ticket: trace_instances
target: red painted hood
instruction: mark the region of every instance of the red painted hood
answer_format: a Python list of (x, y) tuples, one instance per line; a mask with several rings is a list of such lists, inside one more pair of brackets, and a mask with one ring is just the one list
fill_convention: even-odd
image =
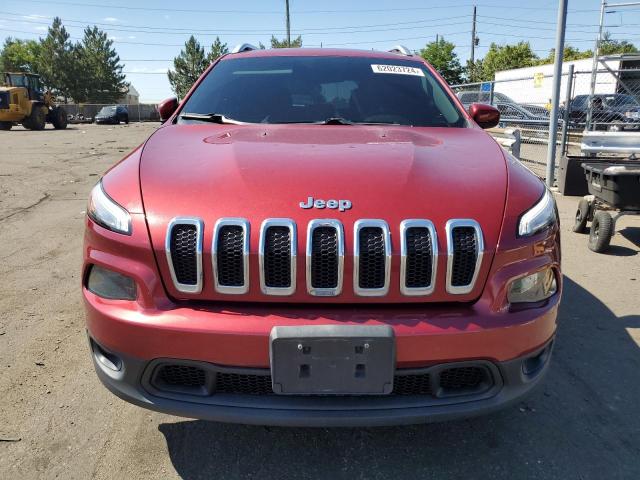
[[(290, 217), (298, 224), (298, 290), (294, 297), (266, 298), (259, 293), (256, 270), (249, 295), (228, 299), (270, 301), (375, 302), (442, 301), (448, 299), (442, 282), (429, 299), (401, 297), (397, 288), (399, 244), (396, 240), (402, 219), (418, 218), (431, 219), (436, 226), (440, 246), (439, 273), (445, 272), (444, 254), (446, 247), (443, 225), (451, 218), (472, 218), (479, 222), (483, 230), (487, 250), (477, 285), (472, 294), (456, 296), (455, 300), (470, 300), (479, 296), (495, 249), (503, 218), (507, 181), (506, 163), (500, 147), (484, 131), (474, 128), (427, 128), (330, 125), (280, 125), (246, 126), (198, 124), (194, 125), (168, 125), (158, 130), (148, 141), (143, 150), (140, 169), (141, 189), (152, 241), (163, 277), (169, 278), (163, 250), (167, 224), (175, 216), (195, 216), (205, 220), (204, 265), (209, 267), (213, 225), (219, 217), (245, 217), (251, 223), (251, 252), (257, 252), (259, 227), (264, 218)], [(345, 286), (351, 281), (349, 255), (352, 250), (353, 222), (363, 218), (387, 220), (391, 230), (394, 257), (390, 295), (379, 299), (354, 297), (348, 287), (340, 298), (320, 299), (306, 296), (304, 258), (307, 222), (315, 218), (337, 218), (344, 224), (346, 241)], [(299, 204), (310, 196), (319, 199), (350, 200), (353, 206), (349, 211), (301, 209)], [(220, 298), (209, 288), (197, 298)], [(173, 291), (169, 281), (164, 283), (174, 297), (191, 297)], [(205, 284), (212, 284), (210, 268), (205, 268)]]

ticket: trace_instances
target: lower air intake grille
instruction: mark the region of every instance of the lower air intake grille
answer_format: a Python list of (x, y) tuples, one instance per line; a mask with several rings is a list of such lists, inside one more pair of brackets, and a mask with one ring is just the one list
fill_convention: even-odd
[(359, 232), (359, 257), (358, 280), (358, 286), (363, 289), (379, 289), (384, 288), (386, 276), (385, 267), (386, 257), (384, 232), (382, 228), (376, 227), (363, 227)]
[(416, 374), (414, 375), (398, 375), (394, 377), (394, 383), (393, 394), (400, 395), (431, 395), (430, 374)]
[(166, 365), (161, 368), (158, 378), (167, 385), (173, 386), (190, 387), (201, 387), (205, 385), (206, 377), (205, 371), (201, 368), (185, 365)]
[(448, 390), (473, 389), (478, 387), (481, 383), (487, 379), (487, 373), (485, 369), (477, 367), (457, 367), (444, 370), (440, 375), (440, 385), (443, 389)]
[(292, 282), (291, 275), (291, 242), (290, 229), (286, 227), (277, 226), (267, 227), (265, 234), (264, 247), (264, 279), (266, 287), (281, 288), (289, 288)]
[(430, 286), (432, 281), (432, 240), (429, 229), (421, 227), (412, 227), (407, 229), (406, 236), (406, 247), (407, 251), (405, 279), (405, 284), (407, 288), (425, 288)]
[(244, 232), (241, 226), (232, 225), (220, 227), (218, 234), (217, 269), (217, 273), (218, 283), (223, 286), (240, 287), (245, 284), (244, 271), (244, 254), (243, 250), (244, 242)]
[(454, 255), (452, 268), (451, 283), (452, 287), (463, 287), (471, 284), (474, 276), (478, 254), (478, 249), (476, 233), (474, 227), (457, 227), (452, 230), (453, 248)]
[(271, 380), (271, 376), (267, 375), (236, 374), (232, 373), (222, 373), (218, 372), (216, 378), (215, 391), (218, 393), (255, 395), (266, 395), (273, 394)]
[(184, 285), (196, 285), (198, 282), (197, 265), (198, 261), (197, 256), (197, 247), (198, 235), (196, 225), (188, 224), (177, 224), (172, 227), (170, 242), (171, 261), (177, 282)]
[(313, 230), (312, 239), (311, 268), (311, 285), (315, 288), (336, 288), (338, 285), (339, 267), (338, 244), (338, 233), (335, 227), (318, 227)]

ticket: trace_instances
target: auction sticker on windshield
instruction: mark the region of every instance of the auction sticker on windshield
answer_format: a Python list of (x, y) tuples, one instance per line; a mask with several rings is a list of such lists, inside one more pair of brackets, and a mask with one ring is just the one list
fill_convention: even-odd
[(424, 77), (425, 75), (422, 69), (412, 67), (395, 65), (386, 65), (372, 64), (371, 66), (374, 73), (385, 73), (407, 75), (417, 76)]

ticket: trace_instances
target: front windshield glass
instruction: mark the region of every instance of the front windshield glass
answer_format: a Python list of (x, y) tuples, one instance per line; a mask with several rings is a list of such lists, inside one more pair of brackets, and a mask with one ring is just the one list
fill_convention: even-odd
[(114, 106), (107, 106), (109, 107), (104, 107), (100, 110), (99, 114), (110, 114), (115, 112), (116, 111), (116, 107)]
[[(337, 118), (353, 123), (375, 123), (438, 127), (465, 127), (466, 121), (449, 96), (421, 62), (402, 59), (351, 57), (276, 56), (271, 57), (227, 58), (214, 67), (186, 103), (181, 113), (218, 114), (237, 121), (252, 123), (318, 123)], [(180, 119), (179, 123), (186, 123), (194, 120)]]

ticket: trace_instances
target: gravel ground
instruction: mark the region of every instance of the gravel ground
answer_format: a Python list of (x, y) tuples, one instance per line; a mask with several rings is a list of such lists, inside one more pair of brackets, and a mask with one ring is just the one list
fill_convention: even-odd
[(64, 478), (130, 479), (337, 478), (437, 478), (634, 479), (640, 477), (640, 217), (622, 218), (609, 255), (597, 255), (586, 249), (587, 237), (569, 231), (577, 198), (558, 198), (562, 218), (565, 289), (553, 366), (543, 386), (524, 403), (491, 416), (458, 422), (396, 428), (338, 429), (269, 428), (208, 423), (149, 412), (123, 402), (103, 388), (94, 374), (87, 349), (79, 285), (83, 221), (88, 192), (105, 170), (158, 127), (153, 124), (131, 124), (127, 126), (72, 126), (66, 131), (31, 132), (18, 129), (0, 133), (0, 355), (0, 479)]

